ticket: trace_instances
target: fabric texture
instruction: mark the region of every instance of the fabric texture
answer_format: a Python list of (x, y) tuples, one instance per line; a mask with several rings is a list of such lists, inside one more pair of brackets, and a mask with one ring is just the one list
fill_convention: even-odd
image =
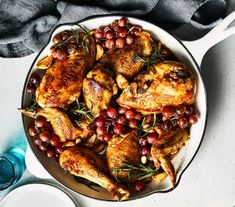
[(168, 30), (187, 23), (200, 30), (205, 30), (214, 27), (225, 15), (226, 4), (225, 0), (145, 0), (66, 0), (59, 1), (47, 0), (0, 0), (0, 57), (22, 57), (39, 51), (47, 42), (51, 32), (56, 25), (69, 22), (74, 22), (94, 15), (117, 14), (135, 16), (149, 21)]

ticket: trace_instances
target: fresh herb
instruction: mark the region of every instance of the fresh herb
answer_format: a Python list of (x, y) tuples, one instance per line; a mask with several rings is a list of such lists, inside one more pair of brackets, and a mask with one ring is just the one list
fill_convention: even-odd
[(27, 107), (26, 106), (26, 111), (31, 112), (35, 114), (36, 114), (37, 110), (41, 108), (37, 102), (36, 99), (35, 95), (32, 96), (34, 97), (32, 97), (30, 105)]
[(101, 187), (99, 185), (93, 182), (81, 177), (74, 176), (75, 179), (78, 183), (86, 185), (89, 189), (90, 188), (95, 191), (100, 192), (98, 190), (93, 187)]
[(87, 108), (85, 103), (82, 102), (78, 100), (76, 100), (74, 105), (70, 108), (69, 109), (69, 110), (72, 114), (81, 116), (86, 119), (89, 119), (91, 122), (94, 118), (94, 117)]
[[(144, 180), (148, 178), (157, 174), (159, 169), (157, 169), (153, 167), (146, 165), (141, 164), (123, 163), (123, 167), (117, 168), (110, 168), (114, 175), (116, 174), (117, 175), (118, 172), (127, 172), (128, 174), (129, 181), (133, 181), (138, 179), (139, 180)], [(117, 178), (116, 180), (118, 181)], [(118, 176), (114, 176), (116, 177)]]
[(149, 67), (150, 64), (159, 62), (159, 60), (163, 60), (165, 59), (161, 56), (160, 52), (157, 47), (156, 44), (152, 44), (154, 45), (154, 50), (152, 54), (148, 58), (142, 57), (138, 55), (134, 56), (135, 59), (139, 60), (144, 62), (144, 65), (146, 65), (146, 67)]

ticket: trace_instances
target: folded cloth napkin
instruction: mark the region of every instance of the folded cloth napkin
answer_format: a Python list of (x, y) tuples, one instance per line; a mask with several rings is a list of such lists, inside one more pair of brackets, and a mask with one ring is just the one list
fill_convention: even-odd
[(191, 24), (199, 30), (211, 29), (215, 25), (224, 17), (226, 5), (225, 0), (162, 0), (69, 0), (56, 1), (50, 0), (0, 0), (0, 57), (22, 57), (39, 51), (48, 41), (51, 31), (56, 25), (67, 22), (72, 22), (80, 20), (93, 15), (116, 14), (136, 16), (154, 23), (167, 29), (179, 26), (186, 23)]

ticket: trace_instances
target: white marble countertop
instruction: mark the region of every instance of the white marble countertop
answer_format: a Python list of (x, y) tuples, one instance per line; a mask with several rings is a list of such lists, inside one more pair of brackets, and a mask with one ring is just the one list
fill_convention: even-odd
[[(133, 201), (119, 203), (98, 201), (74, 193), (69, 190), (67, 191), (77, 202), (80, 207), (120, 206), (124, 207), (131, 206), (139, 207), (143, 205), (165, 207), (171, 206), (178, 207), (218, 207), (235, 207), (235, 148), (234, 125), (235, 109), (234, 105), (235, 101), (235, 34), (210, 49), (205, 56), (202, 63), (202, 75), (205, 81), (208, 94), (208, 105), (209, 109), (207, 129), (201, 146), (197, 155), (189, 167), (183, 175), (179, 186), (172, 192), (161, 194), (156, 194), (140, 199)], [(0, 151), (4, 151), (21, 136), (25, 136), (22, 129), (21, 116), (16, 110), (21, 104), (21, 94), (25, 78), (30, 66), (36, 55), (35, 54), (24, 58), (16, 59), (0, 59), (0, 141), (1, 139)], [(17, 184), (11, 188), (4, 191), (0, 191), (0, 200), (4, 197), (9, 190), (25, 183), (40, 182), (43, 181), (33, 176), (26, 170), (25, 174)], [(54, 181), (48, 180), (44, 182), (54, 183), (57, 185)]]

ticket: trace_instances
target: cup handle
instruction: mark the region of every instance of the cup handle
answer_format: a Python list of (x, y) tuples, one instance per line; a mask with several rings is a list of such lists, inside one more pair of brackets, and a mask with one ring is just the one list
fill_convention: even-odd
[(224, 19), (207, 34), (203, 37), (197, 40), (191, 41), (182, 41), (183, 43), (193, 56), (196, 61), (200, 67), (203, 57), (208, 50), (216, 44), (230, 36), (234, 34), (235, 34), (235, 25), (229, 27), (229, 26), (235, 19), (235, 11), (230, 14)]

